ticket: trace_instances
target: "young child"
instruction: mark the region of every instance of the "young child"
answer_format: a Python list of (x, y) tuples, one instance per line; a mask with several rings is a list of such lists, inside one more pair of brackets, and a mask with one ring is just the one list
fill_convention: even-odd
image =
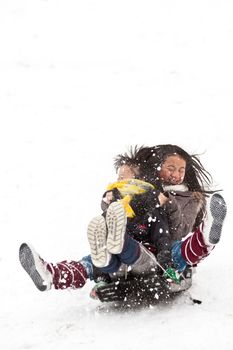
[[(171, 261), (170, 250), (170, 241), (169, 232), (160, 231), (158, 227), (164, 227), (164, 223), (161, 217), (158, 221), (159, 225), (156, 225), (158, 233), (152, 239), (147, 226), (151, 227), (151, 233), (154, 226), (154, 222), (149, 223), (146, 216), (144, 225), (142, 219), (139, 223), (133, 219), (133, 206), (137, 214), (137, 218), (141, 218), (145, 211), (146, 205), (143, 209), (137, 200), (151, 190), (152, 195), (155, 191), (153, 185), (137, 179), (138, 173), (138, 168), (135, 166), (134, 159), (129, 157), (128, 162), (119, 167), (118, 172), (118, 178), (123, 179), (130, 176), (135, 178), (128, 181), (122, 181), (110, 185), (103, 197), (102, 206), (105, 212), (110, 202), (123, 198), (122, 201), (112, 203), (106, 215), (108, 222), (114, 219), (114, 215), (115, 205), (119, 206), (120, 211), (116, 214), (119, 221), (120, 213), (122, 213), (122, 219), (118, 228), (126, 226), (126, 214), (133, 220), (129, 226), (140, 242), (148, 245), (152, 250), (158, 241), (158, 250), (164, 266), (166, 262)], [(87, 279), (103, 279), (109, 281), (109, 277), (97, 268), (102, 265), (102, 253), (98, 250), (97, 254), (92, 256), (92, 260), (90, 255), (84, 256), (80, 261), (69, 261), (65, 260), (55, 264), (44, 261), (30, 244), (24, 243), (20, 246), (19, 257), (21, 264), (39, 290), (44, 291), (52, 288), (59, 289), (71, 288), (75, 289), (83, 287)], [(130, 265), (135, 265), (133, 271), (138, 274), (156, 267), (155, 259), (154, 255), (142, 245), (139, 246), (138, 242), (134, 239), (129, 238), (128, 242), (131, 248), (129, 255), (127, 245), (127, 252), (125, 264)], [(112, 241), (114, 245), (113, 252), (117, 252), (119, 243), (123, 245), (123, 240), (121, 236), (121, 242), (114, 243), (114, 238)], [(104, 216), (100, 216), (100, 221), (95, 223), (98, 229), (104, 222)], [(100, 238), (97, 234), (96, 239), (96, 244), (98, 241), (98, 249), (101, 248)], [(93, 220), (88, 227), (89, 236), (90, 236), (93, 224)], [(136, 205), (130, 206), (129, 201), (134, 202), (135, 200)], [(152, 203), (154, 207), (156, 199), (155, 195)], [(119, 262), (117, 261), (115, 268), (119, 269)], [(165, 256), (161, 253), (165, 249)], [(138, 260), (137, 265), (133, 263)], [(138, 197), (136, 201), (134, 197)], [(138, 214), (140, 209), (140, 217)], [(164, 241), (162, 245), (160, 241)], [(125, 270), (120, 274), (125, 273)]]
[[(122, 269), (126, 269), (124, 272), (127, 273), (127, 268), (130, 265), (131, 274), (137, 274), (148, 273), (151, 269), (156, 270), (158, 265), (155, 258), (155, 255), (159, 257), (159, 263), (167, 266), (171, 261), (170, 251), (171, 247), (170, 236), (166, 217), (162, 214), (156, 191), (152, 185), (143, 181), (135, 179), (127, 179), (110, 185), (107, 189), (116, 194), (107, 192), (107, 195), (111, 194), (111, 203), (104, 214), (97, 217), (93, 218), (88, 226), (88, 239), (90, 244), (92, 261), (95, 266), (100, 268), (103, 273), (115, 273), (115, 275), (122, 275)], [(147, 203), (149, 197), (151, 197), (151, 201)]]

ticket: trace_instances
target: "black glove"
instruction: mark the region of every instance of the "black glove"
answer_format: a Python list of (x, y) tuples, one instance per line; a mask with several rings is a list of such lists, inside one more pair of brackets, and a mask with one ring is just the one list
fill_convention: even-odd
[(152, 275), (148, 275), (143, 277), (126, 280), (121, 280), (111, 283), (106, 286), (100, 287), (96, 292), (101, 302), (132, 302), (136, 304), (147, 303), (155, 303), (159, 300), (164, 300), (170, 298), (170, 292), (166, 280), (162, 276)]

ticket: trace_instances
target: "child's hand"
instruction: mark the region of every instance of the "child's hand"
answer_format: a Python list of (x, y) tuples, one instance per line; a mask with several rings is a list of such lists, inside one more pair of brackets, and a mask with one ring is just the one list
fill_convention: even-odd
[(114, 198), (113, 193), (112, 191), (108, 191), (104, 194), (106, 195), (101, 199), (107, 204), (110, 204), (113, 200)]
[(161, 191), (158, 196), (159, 201), (161, 206), (163, 206), (165, 203), (166, 205), (166, 203), (169, 199), (169, 198), (165, 196)]

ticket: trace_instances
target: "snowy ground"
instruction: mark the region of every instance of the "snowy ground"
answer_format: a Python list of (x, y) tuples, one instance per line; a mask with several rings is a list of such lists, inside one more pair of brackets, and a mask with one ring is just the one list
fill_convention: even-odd
[[(6, 350), (38, 349), (45, 350), (104, 349), (148, 349), (211, 350), (233, 349), (233, 280), (233, 269), (231, 249), (233, 242), (231, 225), (233, 194), (229, 179), (232, 173), (233, 130), (231, 125), (233, 88), (233, 4), (228, 0), (165, 1), (56, 0), (0, 0), (0, 177), (0, 229), (1, 235), (0, 256), (0, 348)], [(203, 153), (201, 159), (219, 187), (223, 188), (228, 205), (228, 214), (222, 240), (210, 257), (199, 266), (190, 293), (203, 301), (201, 305), (192, 305), (186, 295), (169, 305), (124, 313), (107, 309), (99, 310), (100, 303), (90, 299), (88, 295), (92, 285), (91, 281), (80, 291), (53, 291), (44, 294), (36, 290), (18, 262), (18, 247), (22, 241), (30, 241), (45, 259), (56, 262), (62, 259), (78, 259), (88, 252), (86, 229), (89, 219), (100, 211), (99, 204), (101, 195), (106, 185), (115, 178), (111, 160), (116, 154), (126, 151), (129, 145), (152, 145), (161, 143), (176, 143), (191, 152)]]

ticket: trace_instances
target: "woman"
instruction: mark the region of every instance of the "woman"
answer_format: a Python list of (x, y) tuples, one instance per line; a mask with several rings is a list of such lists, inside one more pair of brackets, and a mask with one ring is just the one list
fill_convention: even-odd
[[(166, 218), (166, 212), (168, 216), (169, 227), (172, 234), (173, 246), (173, 258), (175, 266), (179, 271), (183, 271), (187, 264), (195, 264), (201, 259), (209, 253), (208, 247), (212, 248), (214, 244), (210, 240), (211, 237), (210, 232), (212, 227), (206, 231), (206, 239), (200, 231), (199, 226), (203, 219), (205, 205), (204, 194), (208, 192), (204, 187), (204, 183), (208, 183), (209, 179), (208, 174), (197, 159), (189, 155), (183, 150), (177, 146), (169, 145), (163, 145), (155, 147), (144, 147), (136, 150), (129, 155), (121, 155), (116, 158), (115, 162), (116, 170), (127, 164), (138, 170), (134, 173), (134, 177), (142, 176), (144, 180), (156, 185), (157, 191), (152, 190), (148, 192), (142, 202), (147, 208), (152, 224), (155, 216), (158, 212), (157, 204), (159, 200), (160, 208), (165, 212), (161, 214)], [(81, 260), (77, 262), (73, 261), (70, 262), (66, 261), (56, 264), (48, 263), (44, 262), (32, 248), (26, 244), (23, 244), (20, 249), (20, 261), (26, 271), (32, 279), (39, 290), (48, 290), (54, 285), (55, 289), (78, 288), (82, 287), (85, 283), (87, 278), (92, 278), (93, 274), (93, 263), (89, 256), (85, 257)], [(145, 249), (141, 249), (134, 231), (132, 229), (133, 238), (134, 252), (137, 252), (136, 260), (132, 261), (132, 266), (139, 268), (137, 273), (141, 273), (142, 260), (151, 268), (150, 262), (153, 261), (153, 267), (156, 263), (152, 254), (146, 254)], [(177, 241), (193, 229), (196, 229), (194, 239), (186, 241), (184, 245), (178, 245)], [(106, 252), (119, 257), (122, 252), (123, 245), (122, 243), (125, 238), (124, 228), (126, 227), (123, 219), (123, 228), (121, 237), (119, 241), (120, 249), (112, 252)], [(141, 206), (134, 203), (140, 201), (140, 197), (135, 200), (136, 194), (130, 202), (131, 206), (136, 208), (136, 217), (140, 215)], [(212, 230), (218, 236), (216, 242), (220, 239), (221, 230), (221, 226), (225, 216), (223, 212), (221, 219), (217, 224), (215, 219), (215, 227), (220, 227), (218, 230)], [(218, 210), (226, 206), (222, 198), (218, 205)], [(212, 205), (216, 207), (216, 195)], [(147, 227), (143, 234), (147, 239)], [(182, 255), (182, 246), (186, 255)], [(104, 270), (104, 272), (116, 272), (109, 270)], [(196, 250), (193, 258), (193, 248)], [(111, 216), (115, 216), (114, 209)], [(94, 250), (92, 247), (92, 256)], [(157, 255), (157, 259), (161, 258)], [(118, 217), (116, 214), (116, 221)]]
[[(220, 194), (216, 193), (213, 196), (207, 197), (214, 192), (210, 190), (211, 182), (211, 176), (204, 168), (197, 156), (188, 154), (185, 150), (176, 145), (167, 144), (154, 147), (146, 147), (142, 148), (138, 151), (137, 156), (141, 165), (140, 171), (145, 180), (158, 186), (162, 190), (163, 206), (167, 214), (171, 234), (173, 243), (173, 259), (177, 263), (177, 259), (174, 255), (175, 250), (180, 247), (181, 251), (181, 255), (189, 265), (194, 265), (210, 253), (214, 246), (220, 240), (222, 224), (226, 214), (226, 203)], [(181, 272), (187, 264), (183, 261), (180, 266), (176, 266)], [(190, 232), (194, 233), (181, 242)], [(208, 202), (206, 206), (206, 197)]]
[[(160, 201), (160, 204), (167, 214), (170, 232), (172, 237), (172, 253), (173, 265), (179, 273), (183, 273), (186, 267), (194, 266), (209, 254), (219, 241), (221, 234), (223, 222), (226, 214), (226, 205), (224, 199), (218, 193), (214, 193), (208, 200), (206, 206), (206, 196), (214, 192), (210, 190), (211, 178), (202, 165), (196, 156), (192, 156), (178, 146), (169, 144), (152, 147), (142, 147), (136, 153), (135, 157), (139, 165), (139, 171), (144, 180), (154, 184), (160, 189), (160, 194), (156, 193)], [(122, 297), (121, 285), (113, 286), (113, 289), (110, 285), (99, 290), (99, 295), (101, 299), (107, 301), (106, 297), (110, 295), (109, 300), (116, 300), (117, 292)], [(127, 155), (119, 155), (116, 159), (116, 168), (127, 160)], [(183, 280), (183, 286), (178, 286), (174, 284), (170, 286), (174, 291), (178, 291), (183, 288), (187, 288), (187, 280)], [(142, 286), (142, 289), (149, 289), (147, 281), (147, 285)]]
[[(187, 265), (194, 265), (208, 255), (220, 238), (222, 226), (226, 213), (226, 205), (222, 196), (216, 193), (209, 199), (208, 208), (210, 211), (208, 219), (213, 223), (210, 225), (200, 226), (204, 219), (206, 203), (205, 196), (211, 192), (209, 188), (210, 182), (210, 177), (196, 156), (191, 156), (185, 151), (178, 146), (169, 144), (152, 147), (143, 147), (131, 153), (130, 158), (127, 154), (117, 156), (115, 164), (117, 169), (126, 164), (133, 158), (138, 165), (140, 177), (149, 182), (154, 184), (157, 190), (149, 189), (146, 193), (144, 201), (141, 205), (150, 216), (151, 220), (154, 217), (158, 218), (158, 205), (163, 208), (165, 221), (168, 220), (168, 228), (171, 234), (172, 240), (172, 251), (173, 263), (176, 269), (181, 273)], [(102, 271), (110, 273), (117, 272), (117, 260), (123, 263), (129, 264), (122, 256), (128, 254), (134, 250), (136, 255), (138, 245), (132, 242), (131, 249), (129, 239), (131, 237), (145, 244), (142, 239), (140, 240), (135, 237), (135, 230), (128, 225), (125, 229), (123, 212), (121, 203), (116, 203), (110, 206), (111, 212), (114, 222), (108, 225), (109, 218), (107, 217), (108, 234), (106, 233), (105, 224), (103, 219), (103, 227), (99, 227), (99, 234), (104, 247), (102, 254), (109, 262), (98, 266), (103, 266)], [(152, 227), (147, 227), (148, 232), (152, 244), (158, 236)], [(92, 256), (95, 261), (95, 255), (97, 247), (93, 239), (94, 233), (91, 236), (91, 243)], [(167, 225), (161, 227), (157, 219), (156, 227), (163, 231), (162, 238), (165, 239)], [(129, 202), (132, 207), (137, 209), (136, 196)], [(113, 250), (107, 241), (113, 241), (113, 237), (117, 237)], [(135, 258), (132, 266), (133, 271), (135, 263), (141, 265), (139, 257), (137, 262)], [(192, 231), (192, 235), (183, 241), (180, 240)], [(156, 257), (159, 258), (160, 252), (157, 252)], [(139, 210), (136, 210), (136, 219), (138, 215)], [(98, 230), (98, 225), (93, 227)], [(112, 232), (112, 226), (116, 232)], [(117, 222), (117, 215), (120, 217)], [(103, 232), (101, 237), (101, 228)], [(123, 244), (123, 241), (128, 242)], [(141, 222), (142, 218), (138, 220)]]

